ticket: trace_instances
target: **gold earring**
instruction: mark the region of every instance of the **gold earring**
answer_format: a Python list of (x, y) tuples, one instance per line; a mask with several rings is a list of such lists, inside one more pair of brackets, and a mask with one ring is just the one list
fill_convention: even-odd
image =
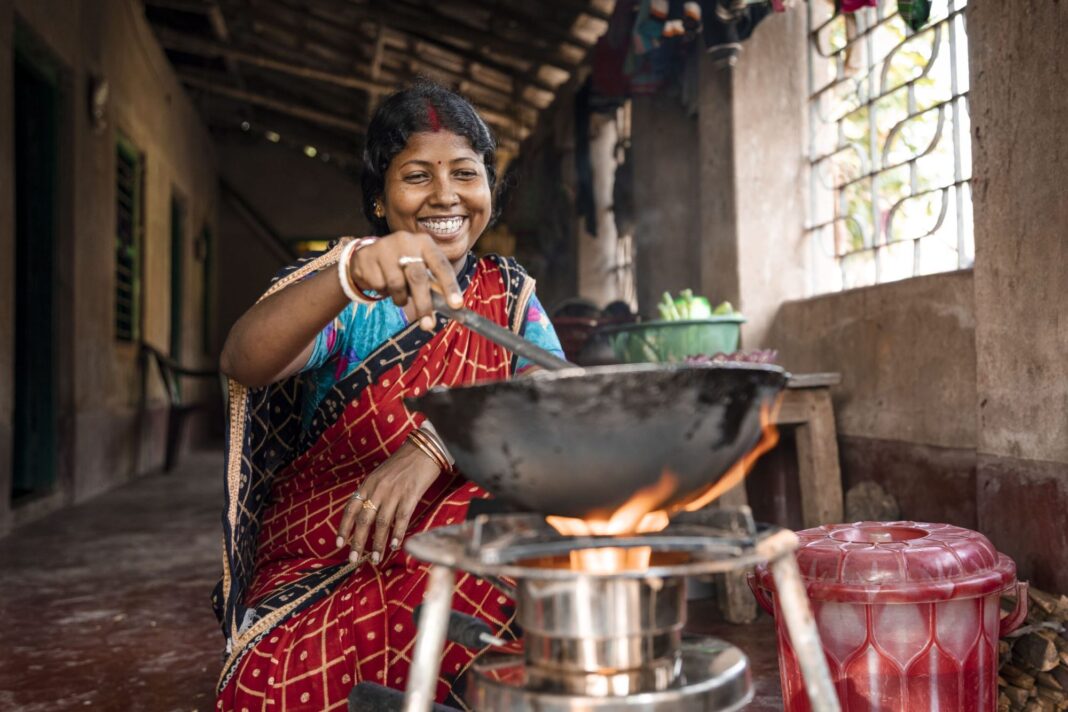
[(384, 209), (381, 203), (376, 199), (373, 204), (373, 212), (376, 218), (382, 219), (385, 215)]

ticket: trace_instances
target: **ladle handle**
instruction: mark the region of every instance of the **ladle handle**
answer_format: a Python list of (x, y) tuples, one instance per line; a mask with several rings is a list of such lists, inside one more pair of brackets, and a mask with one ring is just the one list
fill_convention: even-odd
[(550, 352), (535, 345), (526, 339), (466, 308), (454, 309), (447, 304), (443, 296), (436, 290), (431, 290), (432, 301), (435, 310), (450, 319), (483, 336), (493, 342), (526, 359), (532, 363), (547, 370), (554, 371), (575, 366), (569, 362), (556, 356)]

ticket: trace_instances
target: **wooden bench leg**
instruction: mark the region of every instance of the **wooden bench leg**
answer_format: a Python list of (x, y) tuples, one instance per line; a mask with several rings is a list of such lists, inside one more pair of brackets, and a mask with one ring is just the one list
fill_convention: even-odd
[[(746, 571), (736, 571), (727, 573), (716, 577), (718, 604), (721, 612), (727, 621), (737, 624), (749, 623), (757, 619), (758, 612), (756, 602), (746, 580)], [(719, 506), (735, 508), (749, 505), (744, 481), (722, 495), (718, 500)]]
[(813, 390), (806, 393), (807, 420), (796, 428), (796, 439), (801, 497), (802, 517), (805, 529), (827, 524), (841, 523), (844, 517), (842, 486), (833, 409), (830, 393), (826, 390)]

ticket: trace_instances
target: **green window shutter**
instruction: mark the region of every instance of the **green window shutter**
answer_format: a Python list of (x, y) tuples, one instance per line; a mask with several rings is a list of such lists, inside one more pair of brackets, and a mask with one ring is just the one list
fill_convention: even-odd
[(116, 339), (130, 343), (140, 339), (141, 306), (142, 251), (144, 228), (144, 157), (129, 140), (120, 135), (117, 140), (116, 162), (115, 299), (115, 321)]

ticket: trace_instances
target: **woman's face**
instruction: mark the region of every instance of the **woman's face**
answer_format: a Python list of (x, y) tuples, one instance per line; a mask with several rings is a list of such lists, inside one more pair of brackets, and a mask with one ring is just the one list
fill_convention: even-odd
[(438, 132), (413, 134), (402, 152), (393, 159), (387, 171), (382, 199), (386, 220), (391, 231), (423, 232), (429, 234), (457, 269), (462, 265), (467, 253), (487, 226), (491, 215), (491, 195), (485, 166), (480, 155), (475, 152), (466, 138), (443, 130)]

